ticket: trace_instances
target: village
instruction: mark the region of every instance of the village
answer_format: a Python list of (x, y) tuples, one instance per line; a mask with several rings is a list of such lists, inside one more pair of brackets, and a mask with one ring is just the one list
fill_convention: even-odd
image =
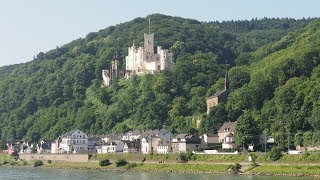
[[(225, 150), (235, 149), (236, 145), (234, 135), (236, 122), (225, 122), (220, 128), (217, 134), (204, 134), (200, 136), (189, 134), (178, 134), (173, 137), (173, 134), (165, 129), (158, 130), (138, 131), (130, 131), (124, 134), (89, 135), (86, 134), (80, 130), (74, 130), (60, 136), (52, 142), (44, 140), (39, 143), (33, 143), (21, 141), (8, 140), (7, 145), (7, 150), (5, 150), (5, 154), (31, 154), (35, 153), (42, 154), (64, 154), (68, 153), (79, 154), (105, 154), (109, 153), (116, 154), (114, 153), (145, 154), (157, 154), (180, 153), (185, 153), (189, 151), (196, 151), (200, 153), (211, 154), (215, 154), (220, 153), (216, 150), (203, 150), (211, 147), (215, 147), (221, 149), (221, 154)], [(253, 146), (251, 146), (249, 150), (253, 150)], [(260, 142), (263, 143), (263, 137)]]
[[(5, 154), (30, 154), (34, 153), (43, 154), (96, 154), (119, 153), (161, 154), (176, 153), (185, 153), (190, 151), (201, 154), (230, 154), (237, 153), (236, 149), (238, 148), (235, 137), (236, 122), (228, 121), (230, 122), (224, 122), (217, 132), (217, 134), (204, 134), (200, 135), (192, 134), (179, 134), (173, 135), (173, 133), (165, 129), (158, 130), (130, 131), (124, 134), (88, 135), (84, 133), (85, 130), (76, 129), (61, 135), (53, 141), (43, 140), (38, 143), (12, 139), (7, 140)], [(111, 69), (107, 70), (102, 70), (102, 77), (104, 86), (110, 86), (115, 79), (122, 78), (129, 78), (132, 74), (140, 75), (151, 73), (169, 68), (174, 65), (172, 62), (172, 53), (160, 46), (157, 47), (157, 52), (154, 52), (154, 34), (144, 34), (144, 47), (140, 47), (136, 48), (134, 44), (128, 48), (128, 56), (126, 56), (126, 69), (122, 70), (118, 69), (119, 61), (119, 54), (115, 51), (111, 65)], [(207, 114), (209, 114), (211, 109), (221, 103), (226, 103), (229, 93), (228, 70), (226, 66), (224, 85), (224, 89), (207, 98), (206, 100)], [(274, 144), (274, 138), (263, 135), (257, 135), (260, 140), (259, 144), (262, 149)], [(249, 151), (254, 151), (254, 143), (247, 145)], [(197, 124), (202, 123), (198, 119)]]

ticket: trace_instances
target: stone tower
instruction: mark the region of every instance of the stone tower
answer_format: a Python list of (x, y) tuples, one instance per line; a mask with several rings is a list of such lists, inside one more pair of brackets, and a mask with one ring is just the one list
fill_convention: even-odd
[(149, 53), (149, 54), (153, 55), (154, 53), (154, 34), (144, 34), (144, 48), (147, 54)]

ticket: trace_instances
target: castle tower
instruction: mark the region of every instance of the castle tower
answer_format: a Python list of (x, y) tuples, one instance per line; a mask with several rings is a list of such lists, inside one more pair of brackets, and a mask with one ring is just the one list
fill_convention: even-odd
[(144, 34), (144, 48), (147, 54), (149, 54), (153, 55), (154, 53), (154, 34)]
[(114, 78), (118, 78), (118, 64), (119, 60), (118, 60), (119, 58), (118, 51), (116, 51), (113, 56), (113, 58), (111, 68), (112, 73), (111, 77), (113, 81)]

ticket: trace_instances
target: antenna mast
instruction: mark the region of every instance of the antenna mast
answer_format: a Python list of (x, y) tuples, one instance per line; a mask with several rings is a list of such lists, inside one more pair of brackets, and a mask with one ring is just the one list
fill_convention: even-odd
[(150, 26), (151, 22), (150, 21), (150, 16), (149, 19), (149, 35), (150, 33)]

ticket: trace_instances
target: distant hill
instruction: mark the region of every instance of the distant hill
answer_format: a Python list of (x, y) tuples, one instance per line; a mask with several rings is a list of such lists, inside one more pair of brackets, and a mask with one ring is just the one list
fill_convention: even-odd
[[(110, 87), (101, 87), (101, 70), (109, 68), (113, 53), (118, 50), (122, 61), (126, 55), (127, 48), (133, 44), (142, 45), (143, 33), (147, 32), (148, 22), (145, 18), (137, 18), (129, 22), (123, 23), (89, 34), (84, 38), (78, 39), (45, 53), (40, 52), (31, 62), (0, 68), (0, 130), (2, 145), (7, 138), (25, 139), (31, 141), (37, 141), (41, 139), (54, 139), (61, 133), (77, 128), (91, 134), (99, 134), (109, 132), (123, 132), (133, 129), (155, 129), (164, 127), (176, 132), (215, 132), (218, 125), (224, 120), (229, 119), (236, 120), (244, 112), (254, 114), (261, 129), (278, 130), (272, 124), (275, 118), (291, 119), (299, 124), (291, 126), (293, 131), (302, 130), (306, 131), (316, 129), (317, 123), (318, 106), (312, 85), (317, 85), (319, 70), (318, 63), (319, 19), (255, 19), (248, 21), (206, 22), (157, 14), (146, 17), (151, 19), (151, 30), (155, 35), (155, 44), (169, 49), (173, 52), (176, 65), (173, 69), (152, 75), (147, 75), (118, 81)], [(216, 107), (208, 117), (205, 113), (205, 98), (222, 87), (226, 60), (229, 64), (231, 85), (230, 103)], [(194, 116), (199, 116), (203, 121), (201, 128), (196, 130)], [(286, 96), (287, 90), (291, 91), (292, 96)], [(288, 118), (292, 110), (297, 113)], [(308, 108), (305, 115), (302, 108)]]

